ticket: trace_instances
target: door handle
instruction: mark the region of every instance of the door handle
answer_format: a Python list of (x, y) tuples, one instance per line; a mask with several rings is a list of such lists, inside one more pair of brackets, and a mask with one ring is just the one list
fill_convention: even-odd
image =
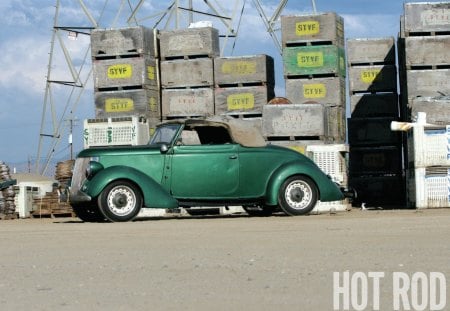
[(228, 159), (237, 159), (237, 155), (232, 155), (228, 157), (230, 158)]

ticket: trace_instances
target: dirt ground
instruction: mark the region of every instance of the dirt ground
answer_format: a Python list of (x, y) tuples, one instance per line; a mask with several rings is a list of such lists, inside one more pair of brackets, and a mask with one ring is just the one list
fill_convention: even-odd
[[(157, 219), (142, 219), (129, 223), (84, 223), (75, 218), (7, 220), (0, 222), (0, 310), (333, 310), (333, 272), (363, 272), (384, 272), (380, 285), (380, 310), (392, 310), (392, 274), (402, 271), (410, 276), (417, 272), (440, 272), (446, 276), (446, 310), (450, 309), (450, 209), (382, 211), (362, 211), (355, 209), (349, 212), (299, 217), (276, 216), (268, 217), (228, 216), (214, 217), (181, 217)], [(363, 310), (372, 310), (373, 294), (369, 286), (368, 307)]]

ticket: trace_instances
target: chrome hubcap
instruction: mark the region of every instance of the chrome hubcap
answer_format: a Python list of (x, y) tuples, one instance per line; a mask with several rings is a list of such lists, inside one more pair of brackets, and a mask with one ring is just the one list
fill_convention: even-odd
[(111, 212), (118, 216), (123, 216), (128, 214), (133, 211), (136, 203), (136, 197), (134, 192), (129, 187), (123, 186), (117, 186), (112, 189), (109, 193), (107, 197), (108, 208), (109, 208)]
[(291, 208), (298, 209), (303, 209), (307, 207), (311, 203), (312, 199), (312, 190), (310, 186), (306, 182), (300, 181), (292, 181), (286, 188), (285, 195), (285, 199)]

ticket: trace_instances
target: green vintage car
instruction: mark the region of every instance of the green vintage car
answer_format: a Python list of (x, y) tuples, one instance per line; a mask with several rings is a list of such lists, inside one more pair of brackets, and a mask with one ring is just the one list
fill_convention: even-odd
[(267, 144), (257, 129), (247, 121), (222, 117), (206, 119), (171, 120), (158, 126), (148, 145), (134, 146), (91, 148), (81, 151), (76, 160), (70, 190), (70, 202), (77, 216), (84, 221), (129, 221), (136, 217), (142, 208), (157, 208), (172, 209), (205, 206), (214, 206), (241, 205), (251, 214), (270, 215), (277, 207), (289, 215), (307, 215), (319, 201), (343, 200), (343, 194), (339, 187), (307, 157), (291, 149)]

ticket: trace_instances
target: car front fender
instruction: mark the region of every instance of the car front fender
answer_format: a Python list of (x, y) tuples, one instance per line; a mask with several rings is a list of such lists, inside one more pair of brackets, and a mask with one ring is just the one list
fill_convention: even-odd
[(284, 164), (274, 171), (269, 181), (266, 193), (266, 205), (278, 205), (278, 196), (279, 190), (283, 182), (289, 177), (295, 175), (304, 175), (309, 177), (314, 181), (318, 188), (319, 194), (319, 200), (323, 202), (328, 201), (333, 201), (342, 200), (344, 197), (338, 186), (322, 171), (313, 163), (305, 162), (293, 161)]
[(127, 180), (136, 184), (140, 189), (142, 193), (145, 207), (160, 208), (178, 208), (178, 201), (171, 196), (168, 191), (163, 188), (160, 184), (150, 177), (140, 171), (130, 167), (122, 166), (112, 166), (98, 172), (90, 180), (86, 182), (82, 190), (87, 194), (93, 198), (97, 197), (107, 185), (116, 180)]

